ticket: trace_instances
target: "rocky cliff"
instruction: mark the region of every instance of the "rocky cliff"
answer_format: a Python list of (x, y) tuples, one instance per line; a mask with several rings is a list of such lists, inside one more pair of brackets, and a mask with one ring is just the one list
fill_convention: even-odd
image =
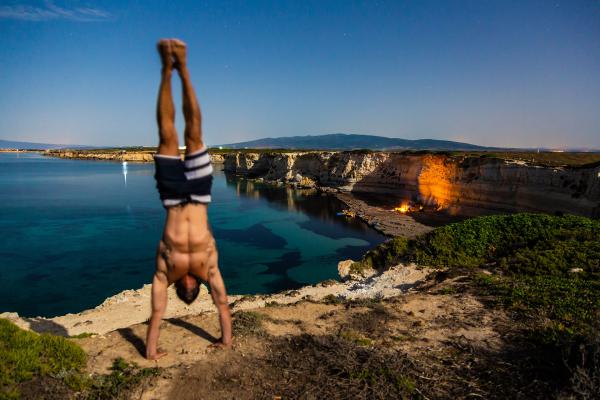
[(328, 187), (344, 191), (386, 194), (400, 201), (411, 200), (443, 208), (452, 213), (460, 213), (469, 215), (490, 212), (533, 211), (553, 213), (560, 212), (596, 217), (600, 217), (600, 167), (579, 168), (545, 167), (529, 165), (523, 162), (481, 157), (462, 157), (427, 154), (419, 155), (385, 152), (310, 152), (284, 153), (252, 153), (237, 152), (224, 154), (224, 168), (226, 172), (273, 181), (291, 182), (304, 186)]

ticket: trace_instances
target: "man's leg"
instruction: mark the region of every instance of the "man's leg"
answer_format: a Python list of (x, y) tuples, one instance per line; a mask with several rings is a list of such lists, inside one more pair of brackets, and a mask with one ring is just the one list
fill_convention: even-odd
[(171, 41), (163, 39), (157, 45), (159, 53), (161, 57), (162, 65), (161, 80), (157, 104), (157, 120), (159, 131), (159, 139), (158, 154), (178, 156), (179, 154), (177, 133), (175, 127), (175, 111), (171, 87), (171, 81), (173, 65), (173, 58)]
[(183, 112), (185, 120), (185, 130), (184, 134), (186, 149), (186, 154), (195, 153), (203, 147), (202, 136), (202, 129), (201, 125), (202, 121), (200, 109), (187, 67), (186, 50), (186, 46), (184, 42), (173, 39), (171, 43), (174, 61), (174, 68), (178, 70), (182, 86), (182, 94)]

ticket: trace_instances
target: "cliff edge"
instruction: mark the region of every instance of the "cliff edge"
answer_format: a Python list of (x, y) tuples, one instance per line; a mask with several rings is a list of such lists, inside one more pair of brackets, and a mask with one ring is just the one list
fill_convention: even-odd
[(492, 212), (509, 212), (520, 211), (575, 214), (591, 217), (600, 217), (600, 165), (585, 167), (545, 167), (524, 162), (485, 157), (455, 156), (435, 154), (410, 154), (387, 152), (319, 152), (267, 153), (237, 152), (224, 154), (224, 170), (229, 173), (272, 181), (291, 183), (301, 186), (315, 186), (353, 193), (385, 194), (391, 202), (413, 201), (443, 209), (452, 214), (475, 215)]

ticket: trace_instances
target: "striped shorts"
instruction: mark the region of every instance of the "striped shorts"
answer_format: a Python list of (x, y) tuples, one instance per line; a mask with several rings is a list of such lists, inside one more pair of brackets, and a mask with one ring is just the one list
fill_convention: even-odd
[(204, 147), (197, 152), (186, 154), (184, 161), (178, 156), (174, 156), (159, 154), (154, 154), (155, 168), (155, 177), (160, 198), (165, 208), (190, 203), (202, 203), (206, 204), (211, 202), (212, 174), (213, 170), (208, 153), (207, 149)]

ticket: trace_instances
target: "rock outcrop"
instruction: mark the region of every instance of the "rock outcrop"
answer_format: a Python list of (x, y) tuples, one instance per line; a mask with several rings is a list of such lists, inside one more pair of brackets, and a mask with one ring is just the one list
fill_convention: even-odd
[(311, 185), (343, 191), (386, 194), (395, 197), (398, 201), (411, 200), (446, 209), (450, 213), (472, 215), (489, 212), (501, 212), (522, 211), (555, 213), (560, 212), (595, 217), (600, 217), (600, 167), (578, 168), (533, 166), (523, 162), (481, 157), (458, 157), (430, 154), (416, 155), (387, 152), (320, 152), (264, 153), (233, 152), (224, 155), (224, 168), (226, 172), (272, 181)]
[(103, 151), (75, 150), (46, 150), (43, 154), (54, 157), (73, 159), (93, 160), (116, 161), (139, 162), (152, 162), (154, 152), (148, 151), (125, 152), (109, 151), (101, 152)]
[[(78, 150), (46, 150), (43, 154), (54, 157), (73, 159), (93, 160), (116, 161), (139, 162), (153, 162), (154, 160), (153, 156), (155, 152), (153, 151), (129, 151), (125, 152), (115, 151), (100, 151)], [(224, 159), (223, 154), (209, 154), (213, 163), (223, 163)]]

